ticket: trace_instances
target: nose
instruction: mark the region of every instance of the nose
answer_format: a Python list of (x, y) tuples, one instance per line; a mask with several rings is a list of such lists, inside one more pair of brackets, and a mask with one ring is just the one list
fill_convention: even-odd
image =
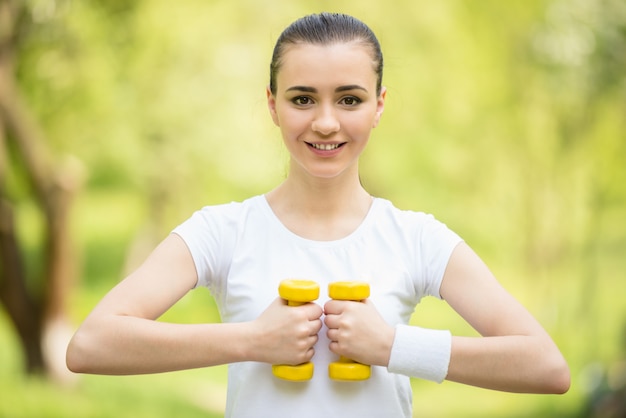
[(340, 124), (338, 119), (332, 106), (320, 106), (317, 111), (314, 119), (311, 126), (312, 130), (321, 134), (322, 135), (327, 136), (338, 131), (340, 128)]

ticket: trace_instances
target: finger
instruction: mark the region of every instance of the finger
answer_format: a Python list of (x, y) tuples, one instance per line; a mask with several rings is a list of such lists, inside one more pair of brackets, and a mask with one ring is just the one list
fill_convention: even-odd
[(315, 353), (315, 351), (313, 347), (312, 347), (307, 351), (305, 361), (310, 361), (313, 357)]
[(324, 306), (324, 313), (327, 315), (336, 315), (342, 313), (344, 305), (345, 305), (345, 301), (331, 300), (327, 302), (326, 302)]
[(310, 335), (315, 335), (316, 337), (322, 327), (322, 323), (321, 319), (318, 319), (314, 321), (311, 321), (311, 328)]
[(326, 334), (327, 334), (328, 339), (332, 342), (337, 342), (338, 340), (338, 334), (339, 334), (338, 330), (334, 329), (329, 329)]
[(337, 315), (330, 314), (326, 314), (324, 318), (324, 322), (328, 329), (334, 329), (339, 327), (339, 316)]
[(304, 305), (302, 305), (302, 308), (306, 310), (307, 316), (308, 319), (312, 321), (313, 320), (319, 319), (323, 313), (323, 312), (322, 308), (318, 305), (314, 303), (308, 303)]

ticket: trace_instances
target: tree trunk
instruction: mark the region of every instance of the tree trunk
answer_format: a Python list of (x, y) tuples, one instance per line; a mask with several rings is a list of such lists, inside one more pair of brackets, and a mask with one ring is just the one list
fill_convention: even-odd
[(26, 370), (29, 374), (41, 373), (45, 371), (45, 367), (41, 342), (42, 328), (39, 304), (34, 301), (27, 291), (25, 284), (26, 280), (19, 248), (15, 232), (13, 212), (12, 207), (3, 198), (0, 202), (0, 301), (4, 306), (18, 334), (25, 358)]
[[(72, 199), (81, 184), (81, 167), (77, 164), (67, 164), (57, 167), (52, 166), (42, 131), (23, 100), (15, 80), (13, 68), (13, 58), (16, 48), (18, 31), (15, 27), (22, 3), (5, 0), (0, 0), (0, 251), (0, 299), (17, 331), (25, 356), (27, 373), (41, 372), (59, 378), (65, 374), (64, 351), (69, 336), (68, 327), (64, 327), (67, 298), (76, 274), (69, 220)], [(45, 226), (40, 242), (44, 247), (43, 274), (35, 282), (43, 284), (43, 292), (29, 292), (25, 270), (14, 219), (14, 205), (5, 186), (6, 172), (10, 167), (7, 163), (9, 141), (13, 146), (11, 155), (20, 159), (34, 198), (40, 208)]]

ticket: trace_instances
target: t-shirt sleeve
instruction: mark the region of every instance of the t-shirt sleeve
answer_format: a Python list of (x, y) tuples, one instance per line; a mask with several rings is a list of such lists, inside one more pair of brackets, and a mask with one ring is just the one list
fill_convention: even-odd
[(461, 237), (431, 215), (424, 215), (426, 218), (419, 234), (418, 243), (418, 255), (420, 262), (421, 270), (420, 274), (421, 279), (420, 283), (421, 285), (420, 294), (426, 296), (433, 296), (441, 300), (440, 289), (445, 271), (454, 248), (463, 241)]
[[(451, 333), (446, 330), (432, 330), (398, 323), (387, 369), (391, 372), (433, 381), (441, 383), (447, 374), (450, 359), (451, 347)], [(441, 299), (440, 291), (442, 280), (453, 250), (462, 240), (458, 235), (431, 215), (419, 213), (417, 220), (414, 224), (417, 229), (412, 231), (415, 241), (415, 265), (418, 269), (415, 273), (415, 284), (417, 293), (420, 298), (424, 296), (431, 296)]]
[(234, 239), (234, 232), (228, 228), (232, 227), (232, 216), (228, 216), (227, 205), (209, 206), (197, 211), (189, 218), (175, 228), (172, 232), (180, 236), (186, 244), (190, 252), (194, 262), (198, 278), (197, 287), (203, 286), (208, 288), (215, 297), (220, 297), (223, 279), (227, 274), (230, 263), (229, 250)]

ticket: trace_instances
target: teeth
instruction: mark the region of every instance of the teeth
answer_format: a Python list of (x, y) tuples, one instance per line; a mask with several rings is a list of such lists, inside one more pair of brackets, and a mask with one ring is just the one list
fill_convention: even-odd
[(339, 144), (311, 144), (313, 147), (319, 150), (326, 150), (328, 151), (333, 150), (339, 147), (341, 145)]

